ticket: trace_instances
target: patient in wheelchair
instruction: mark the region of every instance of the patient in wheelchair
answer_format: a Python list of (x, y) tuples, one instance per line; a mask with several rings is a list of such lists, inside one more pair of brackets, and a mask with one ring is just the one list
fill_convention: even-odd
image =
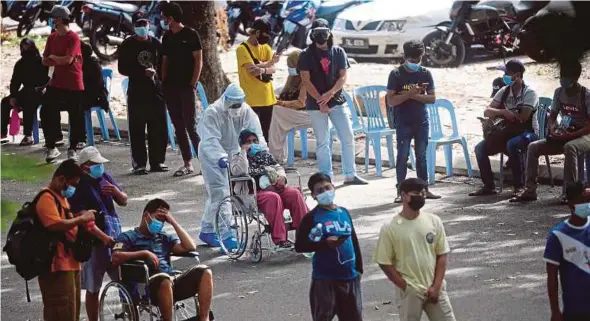
[[(262, 150), (258, 144), (258, 136), (250, 130), (245, 130), (240, 133), (239, 142), (241, 148), (240, 152), (232, 157), (231, 164), (231, 175), (249, 175), (256, 181), (257, 199), (257, 205), (259, 209), (265, 216), (272, 229), (271, 234), (273, 243), (282, 248), (290, 248), (294, 245), (287, 239), (287, 231), (283, 214), (285, 209), (289, 209), (292, 219), (291, 228), (296, 229), (299, 225), (302, 218), (308, 211), (303, 195), (299, 189), (288, 185), (285, 171), (267, 150)], [(234, 187), (236, 194), (247, 194), (249, 190), (247, 183), (241, 182)]]
[[(117, 266), (128, 261), (139, 260), (145, 261), (149, 267), (150, 275), (148, 287), (151, 303), (158, 306), (164, 321), (172, 320), (174, 302), (181, 301), (197, 295), (200, 308), (199, 321), (208, 321), (213, 289), (212, 273), (209, 267), (204, 265), (194, 265), (178, 275), (173, 271), (170, 260), (171, 255), (187, 253), (196, 249), (195, 243), (188, 234), (176, 221), (169, 211), (170, 207), (168, 203), (160, 199), (155, 199), (148, 202), (144, 210), (140, 226), (119, 235), (113, 250), (112, 263)], [(168, 234), (163, 232), (163, 227), (166, 222), (174, 228), (177, 235)]]

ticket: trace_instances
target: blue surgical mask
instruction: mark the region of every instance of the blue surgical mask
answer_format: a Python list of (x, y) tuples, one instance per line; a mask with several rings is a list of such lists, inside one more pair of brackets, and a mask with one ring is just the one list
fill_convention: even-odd
[(70, 198), (71, 197), (75, 194), (76, 190), (76, 188), (72, 186), (69, 185), (62, 191), (62, 195), (66, 198)]
[(583, 219), (589, 217), (590, 213), (590, 203), (584, 203), (582, 204), (576, 204), (574, 207), (574, 214), (579, 217)]
[(155, 235), (161, 233), (163, 229), (164, 223), (158, 220), (152, 218), (150, 222), (147, 225), (148, 231), (153, 235)]
[(262, 147), (258, 144), (251, 144), (249, 149), (248, 152), (248, 156), (252, 157), (256, 155), (256, 154), (262, 150)]
[(297, 69), (295, 68), (288, 68), (288, 73), (290, 76), (294, 76), (298, 75)]
[(103, 176), (104, 172), (104, 165), (102, 164), (95, 164), (97, 165), (90, 166), (89, 169), (89, 176), (95, 179), (97, 179)]
[(574, 83), (574, 81), (568, 78), (561, 78), (560, 80), (560, 84), (562, 88), (569, 88), (573, 87)]
[(327, 206), (333, 204), (333, 203), (335, 196), (335, 191), (333, 190), (328, 190), (330, 191), (326, 191), (316, 196), (317, 201), (320, 205)]
[(512, 84), (513, 80), (512, 81), (512, 76), (506, 75), (503, 76), (503, 81), (506, 85), (510, 86)]
[(48, 23), (48, 27), (49, 25), (52, 31), (55, 27), (53, 20), (53, 18), (49, 18), (47, 22)]
[(419, 70), (420, 66), (420, 63), (413, 63), (409, 61), (406, 61), (406, 64), (407, 68), (415, 72)]
[(142, 38), (147, 36), (149, 31), (148, 27), (135, 27), (135, 32), (137, 36), (142, 37)]
[(161, 19), (160, 24), (162, 28), (162, 29), (167, 30), (169, 30), (169, 24), (166, 23), (166, 21), (162, 20)]

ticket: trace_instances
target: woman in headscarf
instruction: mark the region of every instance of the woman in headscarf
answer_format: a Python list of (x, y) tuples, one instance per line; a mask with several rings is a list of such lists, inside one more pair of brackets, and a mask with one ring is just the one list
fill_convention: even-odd
[[(239, 138), (240, 152), (233, 156), (231, 160), (231, 172), (233, 176), (248, 175), (256, 180), (257, 201), (258, 208), (265, 216), (271, 227), (271, 239), (280, 248), (290, 248), (294, 245), (287, 239), (287, 231), (283, 214), (285, 209), (289, 209), (292, 220), (291, 229), (297, 228), (302, 218), (308, 211), (303, 195), (299, 189), (287, 185), (287, 179), (285, 171), (268, 151), (258, 144), (258, 137), (253, 131), (246, 129), (241, 132)], [(250, 191), (247, 183), (238, 182), (234, 188), (236, 194), (246, 194)]]
[(286, 146), (285, 142), (289, 131), (294, 128), (307, 128), (311, 127), (311, 119), (309, 115), (305, 110), (306, 91), (296, 68), (301, 54), (301, 50), (295, 50), (288, 55), (287, 62), (289, 75), (285, 85), (280, 93), (279, 98), (273, 111), (271, 124), (269, 132), (269, 148), (272, 155), (282, 163), (286, 160), (285, 154)]
[(23, 112), (24, 132), (23, 130), (24, 137), (20, 144), (22, 146), (33, 145), (32, 131), (34, 116), (41, 101), (42, 93), (44, 88), (49, 81), (48, 72), (48, 68), (42, 65), (41, 61), (42, 59), (34, 41), (28, 38), (24, 38), (20, 44), (21, 59), (16, 62), (13, 72), (10, 84), (10, 95), (2, 99), (1, 104), (1, 134), (3, 143), (7, 142), (8, 126), (11, 111), (14, 107), (18, 107)]

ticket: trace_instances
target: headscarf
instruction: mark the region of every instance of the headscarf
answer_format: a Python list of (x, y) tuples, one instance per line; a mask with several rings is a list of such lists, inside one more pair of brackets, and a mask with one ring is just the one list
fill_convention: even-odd
[[(28, 38), (25, 38), (21, 40), (20, 45), (21, 54), (23, 58), (30, 58), (35, 57), (33, 58), (38, 58), (40, 57), (40, 53), (35, 43), (32, 39)], [(23, 49), (22, 51), (23, 45), (27, 45), (30, 48), (26, 51), (31, 53), (28, 55), (24, 54)]]
[(242, 146), (250, 136), (255, 136), (258, 140), (258, 137), (255, 132), (249, 129), (245, 129), (241, 131), (239, 137), (239, 145)]

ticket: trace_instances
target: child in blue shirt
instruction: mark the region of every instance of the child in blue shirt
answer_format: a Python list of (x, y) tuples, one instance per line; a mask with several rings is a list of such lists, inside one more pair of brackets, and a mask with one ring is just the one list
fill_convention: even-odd
[(362, 321), (362, 302), (360, 277), (363, 272), (362, 259), (359, 245), (350, 214), (347, 210), (334, 204), (335, 190), (330, 177), (322, 173), (316, 173), (309, 178), (308, 186), (314, 199), (318, 202), (318, 206), (304, 216), (297, 230), (295, 248), (297, 252), (315, 252), (312, 263), (312, 281), (310, 293), (310, 301), (313, 321), (328, 321), (337, 316), (340, 321)]
[[(571, 215), (567, 220), (559, 224), (551, 230), (548, 237), (544, 255), (544, 259), (546, 262), (548, 278), (548, 290), (551, 312), (551, 321), (590, 321), (590, 222), (588, 218), (590, 211), (590, 206), (582, 182), (575, 182), (566, 187), (566, 196), (570, 207)], [(558, 274), (562, 288), (563, 312), (559, 308), (558, 283)]]

